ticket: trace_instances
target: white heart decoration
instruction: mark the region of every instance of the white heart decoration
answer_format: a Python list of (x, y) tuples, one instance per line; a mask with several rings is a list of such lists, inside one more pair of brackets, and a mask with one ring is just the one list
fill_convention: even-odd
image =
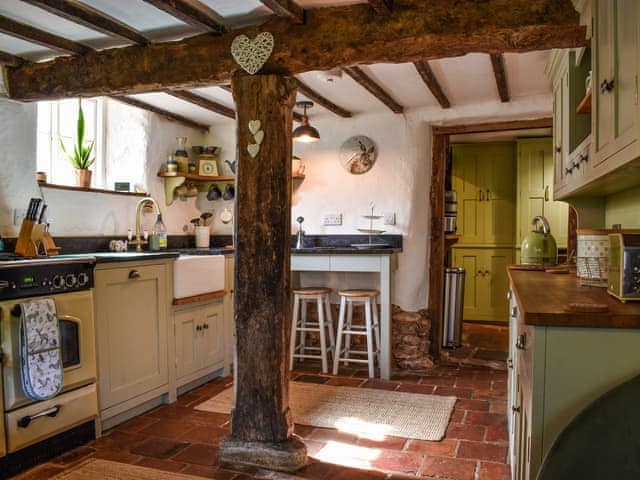
[(258, 72), (264, 65), (272, 53), (274, 45), (274, 40), (273, 35), (269, 32), (262, 32), (252, 40), (243, 34), (235, 37), (231, 45), (231, 52), (233, 57), (240, 67), (252, 75)]
[(263, 142), (264, 136), (264, 132), (263, 130), (259, 130), (253, 135), (254, 139), (257, 144), (261, 144)]
[(249, 131), (253, 134), (254, 134), (260, 130), (261, 126), (261, 121), (259, 120), (251, 120), (248, 125)]
[(252, 158), (255, 158), (258, 154), (260, 150), (260, 145), (258, 144), (250, 144), (247, 146), (247, 150), (249, 154), (250, 154)]

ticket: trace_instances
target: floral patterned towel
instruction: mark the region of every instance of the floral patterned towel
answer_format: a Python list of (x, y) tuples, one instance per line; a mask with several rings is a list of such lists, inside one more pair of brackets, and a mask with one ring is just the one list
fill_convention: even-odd
[(28, 396), (35, 400), (45, 400), (53, 397), (59, 393), (63, 385), (63, 371), (59, 325), (54, 301), (50, 297), (26, 302), (21, 304), (20, 340), (21, 346), (21, 365), (23, 389)]

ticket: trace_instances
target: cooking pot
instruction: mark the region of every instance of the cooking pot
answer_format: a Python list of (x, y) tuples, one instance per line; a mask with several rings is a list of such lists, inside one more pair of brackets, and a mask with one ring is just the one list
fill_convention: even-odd
[(555, 240), (551, 233), (550, 227), (546, 218), (541, 216), (535, 216), (532, 222), (533, 230), (526, 235), (521, 245), (521, 264), (534, 265), (553, 265), (557, 264), (557, 245)]

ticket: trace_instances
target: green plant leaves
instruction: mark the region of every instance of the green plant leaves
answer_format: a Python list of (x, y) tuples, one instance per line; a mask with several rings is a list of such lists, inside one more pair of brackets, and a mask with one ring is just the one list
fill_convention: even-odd
[(68, 158), (72, 166), (77, 169), (89, 169), (95, 162), (95, 157), (91, 157), (94, 145), (93, 141), (85, 145), (84, 146), (85, 122), (83, 111), (80, 102), (79, 104), (79, 111), (77, 125), (77, 143), (74, 147), (73, 153), (69, 154), (64, 145), (62, 139), (60, 139), (60, 144), (61, 148)]

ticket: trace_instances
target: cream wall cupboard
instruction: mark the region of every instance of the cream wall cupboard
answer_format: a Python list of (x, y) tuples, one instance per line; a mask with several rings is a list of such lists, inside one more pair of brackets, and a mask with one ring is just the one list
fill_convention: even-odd
[(158, 262), (124, 263), (112, 263), (98, 264), (95, 271), (95, 308), (99, 387), (99, 397), (101, 416), (104, 420), (142, 404), (151, 399), (166, 394), (170, 391), (170, 371), (169, 366), (170, 350), (169, 323), (171, 303), (172, 268), (171, 260)]

